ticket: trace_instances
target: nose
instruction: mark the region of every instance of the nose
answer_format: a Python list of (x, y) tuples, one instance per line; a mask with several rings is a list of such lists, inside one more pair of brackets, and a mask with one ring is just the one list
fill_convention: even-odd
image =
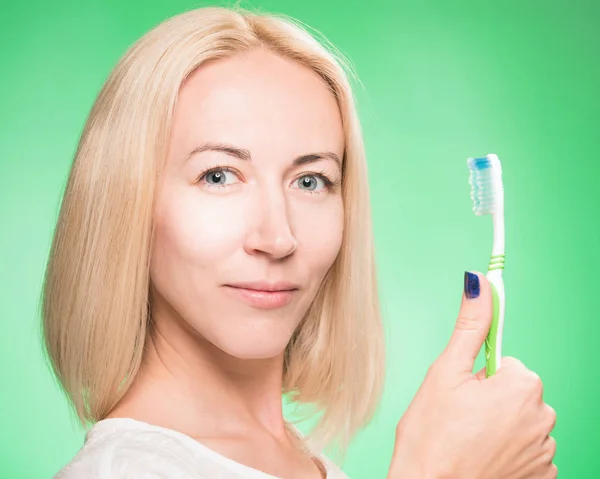
[(249, 218), (250, 230), (246, 238), (244, 248), (248, 254), (265, 254), (275, 259), (282, 259), (292, 254), (297, 248), (298, 243), (292, 232), (288, 212), (288, 206), (284, 193), (271, 187), (270, 191), (261, 191), (256, 193), (257, 203), (253, 210), (255, 218)]

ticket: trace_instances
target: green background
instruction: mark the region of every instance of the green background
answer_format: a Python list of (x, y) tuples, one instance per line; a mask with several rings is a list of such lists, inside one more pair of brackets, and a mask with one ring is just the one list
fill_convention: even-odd
[[(507, 311), (503, 354), (517, 357), (544, 379), (546, 401), (556, 409), (558, 418), (554, 433), (558, 446), (556, 460), (562, 478), (599, 478), (600, 424), (598, 274), (600, 267), (600, 168), (596, 152), (600, 107), (600, 3), (591, 1), (345, 1), (256, 1), (244, 5), (289, 14), (319, 30), (352, 59), (365, 88), (356, 89), (368, 153), (380, 284), (389, 347), (387, 389), (376, 419), (353, 443), (343, 470), (352, 478), (385, 478), (392, 450), (395, 424), (413, 397), (427, 369), (448, 342), (460, 304), (464, 269), (485, 271), (491, 248), (491, 217), (477, 217), (471, 212), (466, 157), (494, 152), (502, 159), (506, 197)], [(0, 371), (0, 477), (5, 478), (50, 478), (79, 449), (84, 435), (71, 420), (65, 402), (44, 365), (37, 335), (39, 289), (62, 190), (82, 126), (96, 95), (112, 67), (131, 43), (166, 17), (208, 3), (179, 0), (26, 1), (3, 1), (0, 8)]]

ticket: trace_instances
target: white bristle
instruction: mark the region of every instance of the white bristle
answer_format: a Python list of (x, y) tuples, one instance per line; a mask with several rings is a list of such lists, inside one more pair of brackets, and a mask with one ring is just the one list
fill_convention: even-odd
[(502, 170), (500, 161), (496, 154), (490, 154), (482, 158), (471, 158), (467, 159), (467, 164), (470, 170), (469, 184), (471, 185), (471, 198), (473, 202), (473, 210), (476, 215), (492, 214), (503, 207), (503, 196)]

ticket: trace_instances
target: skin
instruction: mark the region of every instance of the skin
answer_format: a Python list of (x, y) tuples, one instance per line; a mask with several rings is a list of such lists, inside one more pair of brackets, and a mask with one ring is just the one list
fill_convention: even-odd
[[(340, 186), (341, 168), (334, 160), (324, 157), (315, 162), (293, 166), (293, 160), (301, 155), (329, 152), (343, 158), (344, 138), (338, 104), (322, 80), (310, 69), (260, 48), (236, 57), (213, 61), (197, 69), (182, 86), (175, 110), (169, 152), (157, 199), (156, 234), (151, 266), (153, 330), (141, 370), (130, 390), (108, 417), (129, 417), (183, 432), (216, 451), (243, 464), (280, 477), (321, 477), (314, 462), (298, 449), (298, 444), (285, 428), (281, 402), (283, 355), (286, 345), (305, 314), (340, 249), (343, 229), (343, 205)], [(228, 283), (260, 281), (289, 281), (298, 286), (289, 305), (273, 309), (257, 308), (238, 299)], [(207, 143), (221, 143), (248, 150), (252, 160), (242, 160), (226, 152), (209, 150), (190, 155), (191, 151)], [(206, 169), (227, 166), (231, 171), (218, 170), (203, 176)], [(315, 173), (322, 173), (334, 184), (330, 186)]]
[[(305, 67), (260, 49), (241, 56), (215, 61), (198, 69), (184, 84), (176, 106), (170, 148), (157, 200), (156, 233), (151, 265), (153, 326), (142, 367), (130, 390), (108, 417), (129, 417), (182, 432), (229, 458), (275, 476), (289, 478), (319, 478), (318, 469), (285, 428), (281, 405), (283, 353), (340, 249), (343, 229), (343, 205), (340, 188), (341, 171), (336, 161), (323, 157), (311, 164), (293, 165), (294, 159), (302, 155), (328, 152), (342, 159), (344, 142), (341, 120), (335, 99), (318, 76)], [(541, 379), (515, 358), (505, 358), (497, 375), (485, 380), (485, 370), (472, 375), (474, 361), (485, 339), (491, 320), (491, 295), (488, 281), (480, 272), (481, 297), (463, 300), (452, 339), (432, 366), (413, 401), (399, 423), (388, 479), (417, 477), (426, 479), (495, 477), (552, 479), (558, 475), (553, 460), (556, 446), (551, 434), (557, 414), (543, 400)], [(297, 289), (288, 305), (272, 309), (257, 308), (241, 301), (227, 284), (258, 280), (295, 282)], [(191, 152), (208, 142), (229, 144), (247, 150), (252, 160), (242, 160), (222, 151)], [(218, 166), (231, 168), (211, 176), (203, 173)], [(329, 188), (315, 173), (325, 174), (334, 185)]]
[(485, 379), (485, 368), (473, 374), (475, 360), (484, 342), (492, 320), (492, 297), (490, 284), (482, 273), (475, 273), (479, 278), (481, 288), (479, 297), (469, 298), (463, 293), (461, 306), (452, 336), (444, 351), (431, 366), (421, 387), (397, 426), (395, 445), (388, 479), (420, 478), (425, 479), (469, 479), (492, 478), (515, 479), (556, 479), (559, 469), (552, 463), (556, 450), (556, 442), (550, 434), (556, 423), (556, 412), (543, 400), (543, 385), (540, 377), (516, 358), (504, 356), (497, 373)]

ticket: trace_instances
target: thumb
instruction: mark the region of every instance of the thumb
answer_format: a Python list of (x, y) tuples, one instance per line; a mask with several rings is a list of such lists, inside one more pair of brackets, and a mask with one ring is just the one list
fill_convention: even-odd
[(462, 302), (453, 333), (449, 342), (441, 358), (443, 362), (455, 372), (472, 374), (475, 360), (485, 340), (491, 325), (493, 308), (491, 290), (488, 280), (482, 273), (474, 272), (465, 272)]

